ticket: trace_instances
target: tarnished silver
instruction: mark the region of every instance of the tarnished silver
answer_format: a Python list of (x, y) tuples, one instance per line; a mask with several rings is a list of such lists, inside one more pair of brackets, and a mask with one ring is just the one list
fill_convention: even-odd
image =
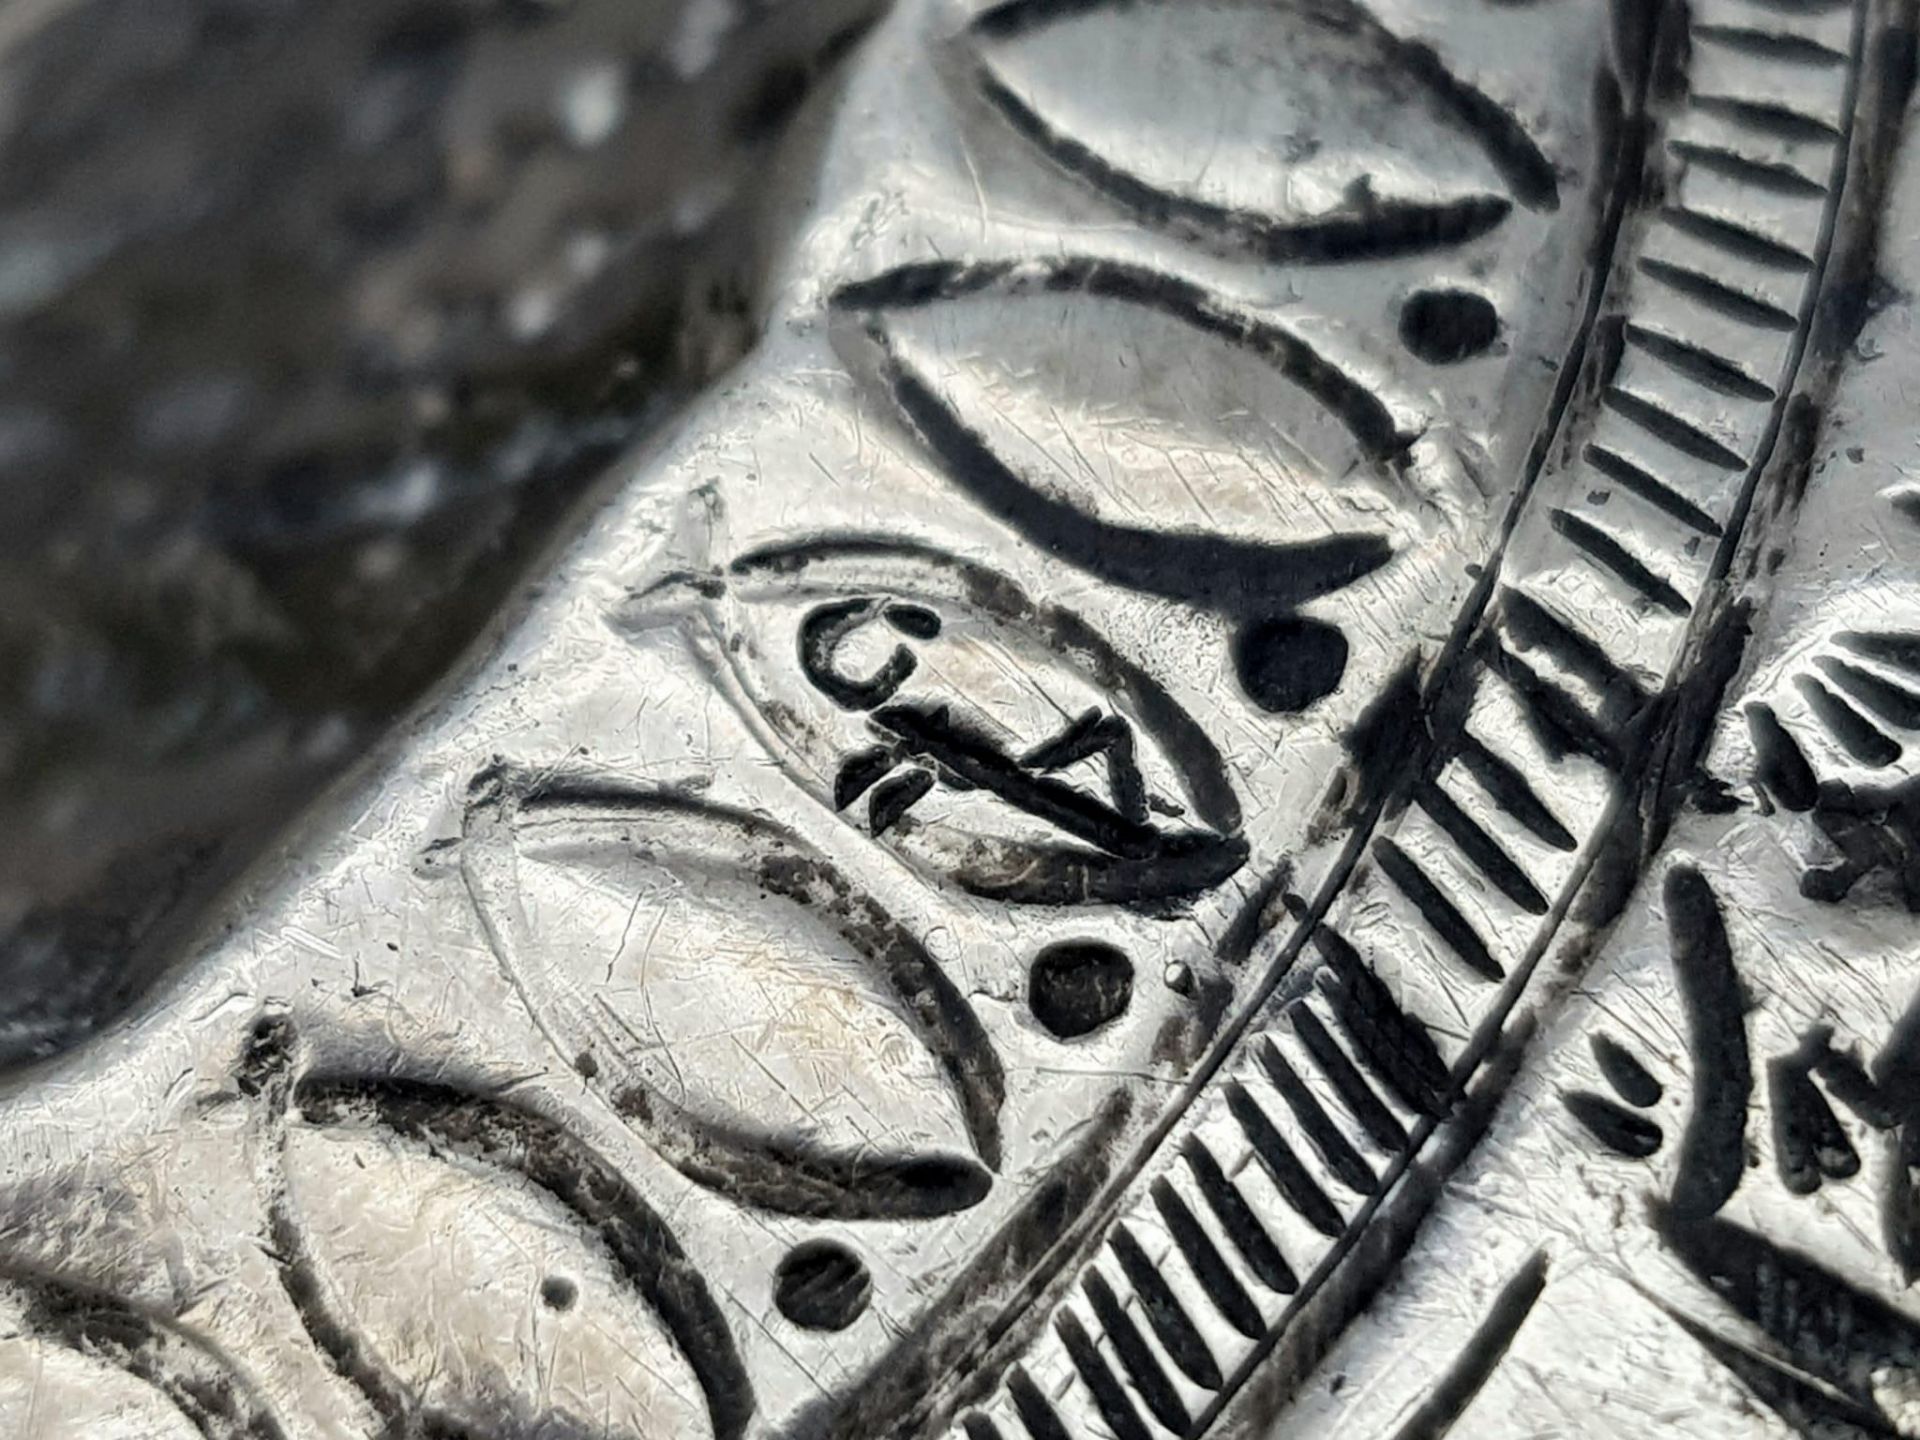
[(1911, 1013), (1920, 893), (1920, 490), (1909, 476), (1920, 173), (1897, 146), (1911, 80), (1912, 7), (1889, 0), (1702, 0), (1683, 6), (1479, 0), (925, 0), (895, 10), (800, 137), (774, 314), (753, 356), (618, 485), (463, 677), (314, 814), (138, 1017), (13, 1082), (0, 1111), (0, 1433), (25, 1435), (1114, 1437), (1920, 1434), (1920, 1052)]

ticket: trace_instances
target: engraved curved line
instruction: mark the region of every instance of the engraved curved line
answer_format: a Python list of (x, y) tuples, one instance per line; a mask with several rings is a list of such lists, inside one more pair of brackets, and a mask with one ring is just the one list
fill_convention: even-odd
[[(1292, 225), (1169, 194), (1108, 163), (1083, 143), (1056, 131), (982, 65), (977, 82), (1015, 129), (1064, 169), (1151, 223), (1184, 220), (1239, 240), (1270, 261), (1334, 261), (1406, 254), (1472, 239), (1497, 225), (1510, 210), (1504, 198), (1478, 197), (1445, 205), (1393, 204), (1358, 215)], [(1431, 45), (1397, 36), (1353, 0), (1317, 0), (1309, 12), (1317, 22), (1368, 36), (1390, 62), (1426, 89), (1473, 138), (1520, 202), (1533, 209), (1550, 212), (1559, 207), (1557, 170), (1512, 112), (1455, 74)], [(1004, 40), (1074, 15), (1117, 6), (1074, 0), (1007, 0), (974, 20), (975, 32)]]
[(1193, 717), (1151, 676), (1127, 660), (1081, 618), (1063, 609), (1034, 601), (1004, 575), (919, 542), (870, 536), (823, 536), (800, 542), (771, 545), (743, 554), (731, 563), (728, 573), (744, 579), (782, 578), (804, 589), (809, 567), (845, 560), (908, 561), (951, 574), (959, 587), (982, 612), (1009, 625), (1029, 628), (1057, 653), (1078, 659), (1105, 690), (1119, 696), (1176, 767), (1203, 823), (1226, 836), (1237, 833), (1242, 821), (1241, 808), (1217, 746)]
[(1086, 145), (1051, 127), (1009, 88), (983, 67), (977, 80), (983, 92), (1016, 131), (1060, 166), (1144, 221), (1161, 229), (1222, 236), (1267, 264), (1338, 263), (1397, 257), (1465, 243), (1492, 231), (1512, 212), (1508, 200), (1495, 196), (1473, 196), (1438, 204), (1397, 201), (1375, 202), (1361, 212), (1290, 224), (1163, 191), (1110, 164)]
[(206, 1440), (284, 1440), (284, 1431), (264, 1406), (231, 1358), (207, 1340), (171, 1321), (105, 1293), (40, 1273), (0, 1272), (0, 1290), (11, 1288), (21, 1296), (27, 1331), (85, 1357), (107, 1363), (153, 1390)]
[(1548, 1260), (1544, 1251), (1538, 1251), (1506, 1282), (1456, 1360), (1397, 1433), (1394, 1440), (1444, 1440), (1502, 1362), (1545, 1287)]
[(884, 378), (901, 412), (943, 465), (949, 477), (992, 514), (1070, 564), (1129, 589), (1193, 605), (1241, 620), (1265, 618), (1346, 586), (1378, 569), (1391, 558), (1392, 547), (1383, 535), (1355, 534), (1293, 544), (1244, 541), (1214, 534), (1133, 527), (1100, 520), (1033, 487), (1003, 463), (979, 434), (967, 426), (892, 350), (879, 326), (868, 331), (883, 355)]
[[(974, 262), (948, 261), (915, 262), (839, 288), (829, 302), (833, 310), (883, 315), (990, 292), (1014, 296), (1076, 293), (1157, 312), (1259, 357), (1337, 417), (1370, 458), (1385, 466), (1401, 460), (1418, 435), (1400, 429), (1376, 393), (1329, 361), (1296, 332), (1219, 298), (1193, 282), (1129, 262), (1081, 256), (1042, 260)], [(898, 366), (883, 336), (876, 336), (891, 363)]]
[(1666, 878), (1664, 894), (1671, 953), (1694, 1066), (1694, 1101), (1680, 1143), (1670, 1205), (1678, 1217), (1708, 1216), (1724, 1205), (1740, 1183), (1745, 1167), (1745, 1132), (1752, 1087), (1752, 1070), (1744, 1024), (1745, 1004), (1719, 904), (1703, 874), (1689, 865), (1675, 865)]
[[(468, 832), (474, 836), (492, 826), (550, 822), (599, 823), (651, 813), (716, 821), (740, 832), (751, 872), (766, 891), (802, 907), (822, 908), (817, 889), (825, 887), (828, 918), (864, 957), (876, 963), (919, 1034), (954, 1086), (964, 1124), (977, 1154), (990, 1171), (1000, 1164), (999, 1108), (1004, 1097), (1003, 1069), (982, 1024), (946, 974), (906, 931), (855, 890), (836, 868), (777, 826), (738, 811), (593, 776), (525, 770), (502, 764), (476, 778), (469, 797)], [(679, 1122), (675, 1108), (635, 1087), (613, 1098), (621, 1114), (649, 1126), (671, 1161), (687, 1176), (768, 1208), (825, 1218), (926, 1218), (970, 1207), (984, 1197), (992, 1181), (976, 1164), (949, 1156), (840, 1155), (819, 1147), (744, 1135), (712, 1122)], [(468, 879), (483, 917), (492, 913), (484, 883), (477, 884), (468, 853)], [(514, 949), (488, 919), (489, 936), (507, 957)], [(537, 996), (525, 999), (538, 1016)]]
[[(557, 1200), (603, 1242), (621, 1274), (668, 1329), (705, 1395), (717, 1440), (739, 1440), (754, 1410), (753, 1391), (724, 1316), (666, 1226), (617, 1170), (580, 1142), (541, 1117), (479, 1096), (432, 1083), (397, 1080), (370, 1082), (305, 1080), (294, 1101), (307, 1122), (378, 1125), (409, 1141), (520, 1174)], [(414, 1404), (342, 1324), (327, 1314), (317, 1275), (282, 1200), (275, 1208), (274, 1237), (283, 1269), (313, 1338), (363, 1390), (391, 1431), (409, 1420)]]
[(809, 680), (837, 705), (846, 710), (867, 710), (888, 700), (914, 673), (919, 662), (905, 646), (897, 646), (872, 674), (863, 678), (848, 676), (834, 665), (842, 645), (854, 631), (883, 615), (880, 601), (867, 596), (824, 604), (802, 620), (798, 636), (801, 665)]

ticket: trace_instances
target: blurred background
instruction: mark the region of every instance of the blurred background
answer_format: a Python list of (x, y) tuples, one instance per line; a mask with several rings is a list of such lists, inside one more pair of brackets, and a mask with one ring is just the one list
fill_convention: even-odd
[(456, 658), (605, 464), (746, 351), (755, 335), (757, 238), (781, 138), (881, 6), (868, 0), (0, 0), (0, 831), (0, 1067), (71, 1045), (150, 986), (216, 892)]

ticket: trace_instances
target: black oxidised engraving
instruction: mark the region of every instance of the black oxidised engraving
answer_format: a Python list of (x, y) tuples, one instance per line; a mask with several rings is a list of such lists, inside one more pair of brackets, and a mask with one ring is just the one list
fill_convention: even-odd
[(1094, 941), (1065, 941), (1046, 947), (1037, 955), (1030, 969), (1028, 995), (1031, 1012), (1048, 1031), (1063, 1040), (1083, 1037), (1112, 1022), (1125, 1012), (1133, 992), (1133, 965), (1125, 954), (1111, 945)]
[(1219, 1390), (1225, 1381), (1210, 1349), (1154, 1263), (1148, 1258), (1125, 1223), (1116, 1226), (1107, 1244), (1133, 1289), (1158, 1339), (1179, 1368), (1195, 1383), (1210, 1390)]
[(1116, 1440), (1153, 1440), (1152, 1436), (1120, 1383), (1073, 1311), (1064, 1308), (1055, 1318), (1055, 1327), (1072, 1362), (1093, 1398), (1094, 1403)]
[(1176, 1434), (1185, 1434), (1192, 1421), (1175, 1386), (1132, 1318), (1120, 1303), (1104, 1276), (1096, 1269), (1087, 1270), (1082, 1284), (1106, 1338), (1155, 1419)]
[[(1013, 128), (1059, 167), (1142, 221), (1194, 243), (1247, 251), (1270, 263), (1350, 261), (1418, 252), (1458, 244), (1491, 230), (1509, 214), (1510, 202), (1501, 195), (1479, 195), (1439, 202), (1382, 200), (1361, 173), (1336, 211), (1295, 220), (1237, 209), (1167, 189), (1125, 169), (1102, 153), (1098, 138), (1067, 134), (997, 76), (990, 62), (980, 68), (977, 84)], [(1488, 95), (1458, 77), (1432, 46), (1397, 36), (1360, 5), (1341, 1), (1298, 10), (1294, 22), (1343, 38), (1358, 48), (1350, 78), (1373, 76), (1399, 104), (1425, 102), (1429, 112), (1415, 123), (1440, 123), (1474, 139), (1515, 198), (1531, 208), (1552, 211), (1559, 203), (1558, 174), (1518, 118)], [(1076, 0), (1012, 0), (987, 11), (975, 20), (975, 32), (995, 42), (1010, 43), (1049, 24), (1107, 9), (1123, 24), (1131, 5), (1096, 6)]]
[(1300, 1282), (1243, 1196), (1202, 1143), (1190, 1137), (1181, 1151), (1194, 1176), (1201, 1195), (1227, 1235), (1257, 1277), (1269, 1289), (1280, 1294), (1296, 1294)]
[(1744, 1021), (1745, 1003), (1717, 899), (1699, 870), (1681, 864), (1668, 873), (1664, 891), (1671, 950), (1694, 1068), (1694, 1104), (1681, 1140), (1671, 1202), (1674, 1212), (1687, 1217), (1717, 1212), (1738, 1186), (1745, 1170), (1745, 1125), (1753, 1081)]
[(1268, 1076), (1333, 1176), (1358, 1195), (1371, 1195), (1375, 1189), (1376, 1179), (1371, 1168), (1346, 1138), (1305, 1083), (1290, 1066), (1269, 1037), (1258, 1048), (1259, 1058)]
[(1810, 1065), (1799, 1055), (1778, 1057), (1768, 1064), (1768, 1093), (1772, 1114), (1775, 1149), (1782, 1181), (1793, 1193), (1810, 1194), (1819, 1188), (1824, 1179), (1846, 1179), (1859, 1171), (1860, 1160), (1839, 1119), (1813, 1079)]
[(882, 384), (949, 477), (985, 509), (1055, 557), (1124, 587), (1220, 613), (1237, 625), (1230, 652), (1243, 687), (1252, 702), (1274, 713), (1298, 712), (1334, 691), (1344, 673), (1348, 646), (1338, 628), (1294, 613), (1307, 601), (1350, 585), (1388, 562), (1393, 548), (1382, 534), (1342, 534), (1295, 542), (1252, 541), (1210, 532), (1131, 526), (1101, 519), (1018, 473), (896, 352), (886, 327), (889, 312), (990, 290), (1011, 295), (1075, 292), (1154, 310), (1262, 358), (1340, 420), (1371, 458), (1384, 465), (1397, 464), (1413, 437), (1401, 433), (1377, 395), (1324, 359), (1295, 333), (1230, 307), (1186, 282), (1111, 261), (1066, 260), (1042, 264), (915, 265), (845, 288), (834, 297), (836, 308), (864, 313)]
[(1267, 712), (1285, 714), (1303, 711), (1336, 690), (1344, 674), (1350, 648), (1340, 628), (1308, 617), (1288, 615), (1252, 623), (1239, 630), (1230, 647), (1236, 674), (1249, 699)]
[(1260, 1162), (1286, 1200), (1310, 1224), (1329, 1238), (1338, 1238), (1346, 1228), (1342, 1217), (1258, 1103), (1238, 1082), (1228, 1081), (1225, 1092), (1229, 1112), (1242, 1129)]
[(1457, 1359), (1400, 1429), (1394, 1440), (1443, 1440), (1499, 1366), (1546, 1286), (1547, 1275), (1546, 1253), (1537, 1251), (1503, 1286)]
[(1426, 1027), (1407, 1014), (1348, 942), (1324, 922), (1315, 929), (1313, 940), (1329, 967), (1318, 979), (1339, 1023), (1353, 1043), (1360, 1058), (1414, 1113), (1437, 1119), (1445, 1114), (1451, 1083), (1447, 1067)]
[(1151, 1183), (1150, 1194), (1179, 1251), (1219, 1312), (1241, 1333), (1251, 1339), (1261, 1338), (1266, 1330), (1259, 1311), (1219, 1251), (1172, 1185), (1162, 1176)]
[(846, 1246), (832, 1240), (814, 1240), (794, 1247), (781, 1261), (774, 1276), (773, 1301), (781, 1315), (802, 1328), (821, 1331), (839, 1331), (849, 1326), (869, 1307), (873, 1284), (866, 1264)]
[(1602, 1096), (1585, 1091), (1564, 1093), (1561, 1100), (1569, 1112), (1598, 1141), (1617, 1154), (1630, 1159), (1646, 1159), (1658, 1152), (1663, 1142), (1663, 1132), (1657, 1123)]
[(837, 668), (837, 651), (846, 638), (876, 616), (908, 636), (925, 639), (938, 633), (939, 619), (921, 607), (884, 605), (877, 599), (859, 597), (820, 605), (802, 621), (798, 635), (802, 669), (817, 688), (846, 710), (865, 710), (886, 701), (913, 675), (918, 660), (906, 646), (897, 646), (881, 667), (866, 677), (849, 676)]
[(1506, 973), (1467, 917), (1413, 859), (1392, 839), (1383, 835), (1375, 840), (1373, 850), (1382, 872), (1419, 911), (1423, 920), (1462, 962), (1483, 979), (1499, 982)]
[(1456, 364), (1489, 351), (1500, 335), (1499, 312), (1488, 298), (1470, 291), (1445, 289), (1421, 290), (1408, 297), (1401, 307), (1398, 326), (1400, 338), (1413, 355), (1435, 366)]
[[(809, 541), (744, 556), (730, 567), (745, 593), (736, 613), (792, 595), (813, 601), (795, 639), (801, 691), (780, 691), (779, 675), (749, 661), (752, 648), (725, 638), (726, 662), (764, 721), (808, 771), (827, 774), (831, 805), (842, 813), (864, 803), (868, 830), (972, 893), (1027, 904), (1125, 903), (1161, 913), (1218, 884), (1246, 864), (1248, 845), (1238, 833), (1241, 812), (1218, 750), (1183, 707), (1076, 616), (1034, 603), (1005, 577), (939, 552), (899, 542), (847, 537)], [(1045, 694), (1090, 686), (1107, 698), (1081, 709), (1050, 733), (1018, 733), (1028, 722), (994, 714), (961, 678), (997, 649), (995, 660)], [(963, 813), (926, 804), (931, 796), (969, 795)], [(861, 717), (859, 742), (832, 727), (841, 714)], [(862, 626), (865, 659), (851, 668), (842, 660)], [(834, 705), (833, 718), (800, 712), (822, 695)]]
[(1597, 1031), (1591, 1038), (1590, 1044), (1601, 1073), (1608, 1083), (1628, 1104), (1645, 1109), (1656, 1105), (1663, 1096), (1663, 1087), (1640, 1060), (1616, 1041)]
[(1007, 1388), (1017, 1414), (1033, 1440), (1074, 1440), (1054, 1406), (1034, 1383), (1023, 1367), (1017, 1365), (1008, 1373)]

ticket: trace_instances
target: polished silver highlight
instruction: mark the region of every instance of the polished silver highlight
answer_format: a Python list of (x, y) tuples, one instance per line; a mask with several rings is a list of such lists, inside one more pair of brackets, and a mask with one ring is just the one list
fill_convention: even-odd
[(809, 119), (764, 343), (668, 440), (645, 455), (474, 666), (261, 871), (144, 1014), (13, 1083), (0, 1114), (0, 1417), (30, 1436), (954, 1436), (958, 1440), (1144, 1440), (1205, 1435), (1920, 1434), (1920, 1071), (1909, 1004), (1920, 881), (1920, 502), (1907, 475), (1920, 188), (1898, 143), (1912, 72), (1911, 8), (1892, 0), (1432, 1), (927, 0), (898, 6)]

